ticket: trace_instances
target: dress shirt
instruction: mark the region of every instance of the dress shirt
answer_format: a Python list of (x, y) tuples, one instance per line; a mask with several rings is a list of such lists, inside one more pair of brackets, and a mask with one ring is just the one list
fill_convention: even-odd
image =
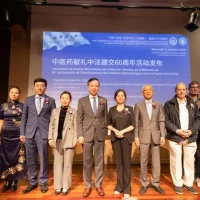
[[(37, 109), (37, 104), (39, 99), (39, 95), (37, 93), (35, 96), (35, 105)], [(45, 100), (44, 95), (40, 96), (41, 98), (41, 109), (42, 109), (44, 102), (44, 98)]]
[(185, 98), (185, 101), (181, 101), (178, 99), (177, 99), (179, 106), (179, 116), (181, 125), (181, 129), (186, 130), (188, 130), (189, 122), (189, 115), (187, 107), (186, 108), (187, 102)]
[(89, 98), (92, 109), (93, 111), (93, 105), (94, 97), (96, 97), (96, 107), (98, 110), (98, 96), (96, 95), (97, 96), (93, 96), (89, 94)]
[(148, 114), (149, 118), (150, 119), (151, 119), (152, 111), (152, 100), (146, 100), (145, 98), (145, 102)]

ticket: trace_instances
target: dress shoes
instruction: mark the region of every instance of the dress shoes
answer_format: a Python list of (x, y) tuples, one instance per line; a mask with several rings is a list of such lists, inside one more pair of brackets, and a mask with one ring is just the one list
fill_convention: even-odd
[(165, 192), (160, 186), (156, 186), (152, 185), (152, 187), (154, 190), (160, 194), (164, 195), (165, 193)]
[(148, 186), (144, 187), (146, 186), (142, 186), (139, 191), (139, 194), (143, 194), (146, 193), (146, 192), (148, 188)]
[(85, 188), (83, 193), (83, 197), (88, 197), (89, 196), (91, 192), (91, 188)]
[(37, 188), (37, 184), (35, 185), (29, 185), (25, 190), (24, 189), (22, 193), (25, 194), (30, 192), (36, 188)]
[(14, 182), (13, 180), (11, 186), (10, 191), (13, 192), (17, 190), (17, 186), (18, 180), (14, 180)]
[(12, 182), (13, 181), (6, 181), (6, 182), (2, 188), (2, 192), (6, 192), (6, 191), (10, 190)]
[(69, 191), (68, 190), (64, 190), (63, 192), (62, 190), (62, 195), (65, 196), (67, 195)]
[(48, 191), (48, 187), (47, 183), (43, 185), (41, 185), (41, 191), (42, 193), (46, 193)]
[(55, 195), (59, 195), (62, 191), (63, 190), (55, 190)]
[(99, 196), (104, 196), (105, 194), (102, 188), (100, 187), (96, 187), (96, 190)]

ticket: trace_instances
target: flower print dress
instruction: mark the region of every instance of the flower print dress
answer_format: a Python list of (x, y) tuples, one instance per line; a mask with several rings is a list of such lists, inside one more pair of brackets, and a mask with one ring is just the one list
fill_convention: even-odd
[(0, 174), (0, 178), (7, 181), (12, 181), (16, 180), (23, 179), (26, 177), (25, 156), (25, 148), (24, 144), (20, 142), (20, 123), (23, 110), (23, 104), (19, 102), (9, 102), (1, 105), (0, 110), (0, 120), (4, 120), (1, 133), (1, 143), (2, 159), (1, 161), (3, 165), (2, 170)]

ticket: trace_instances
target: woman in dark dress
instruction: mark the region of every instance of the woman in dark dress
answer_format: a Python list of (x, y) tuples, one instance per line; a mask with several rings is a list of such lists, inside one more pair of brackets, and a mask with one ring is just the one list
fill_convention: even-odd
[(132, 144), (134, 137), (133, 133), (134, 125), (133, 107), (132, 107), (125, 105), (126, 96), (126, 92), (124, 90), (120, 89), (115, 92), (115, 93), (114, 97), (117, 103), (117, 105), (115, 106), (110, 108), (108, 116), (108, 129), (111, 130), (111, 142), (113, 151), (115, 156), (116, 162), (117, 179), (117, 183), (114, 190), (114, 194), (124, 193), (124, 199), (129, 198), (131, 194), (131, 185), (130, 187), (131, 179), (131, 160)]
[(23, 109), (23, 104), (18, 101), (19, 99), (19, 95), (20, 91), (18, 87), (14, 87), (10, 89), (9, 94), (10, 101), (1, 105), (0, 110), (0, 122), (1, 140), (2, 160), (3, 164), (3, 168), (1, 173), (0, 176), (1, 179), (6, 181), (5, 185), (2, 188), (2, 192), (9, 191), (7, 190), (14, 191), (17, 189), (17, 184), (19, 179), (23, 179), (26, 177), (25, 164), (25, 148), (23, 143), (21, 143), (19, 138), (20, 136), (20, 125), (21, 117)]

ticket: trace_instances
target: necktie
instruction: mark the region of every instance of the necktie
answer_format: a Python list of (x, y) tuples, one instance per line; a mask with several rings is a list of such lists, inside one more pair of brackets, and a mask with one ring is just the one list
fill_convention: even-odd
[(40, 96), (38, 97), (37, 106), (37, 110), (38, 116), (40, 114), (41, 110), (41, 101), (42, 97)]
[(152, 103), (148, 101), (147, 103), (147, 107), (149, 118), (150, 119), (151, 119), (152, 109)]
[(96, 97), (93, 97), (93, 111), (95, 115), (96, 113), (97, 108), (96, 101)]

